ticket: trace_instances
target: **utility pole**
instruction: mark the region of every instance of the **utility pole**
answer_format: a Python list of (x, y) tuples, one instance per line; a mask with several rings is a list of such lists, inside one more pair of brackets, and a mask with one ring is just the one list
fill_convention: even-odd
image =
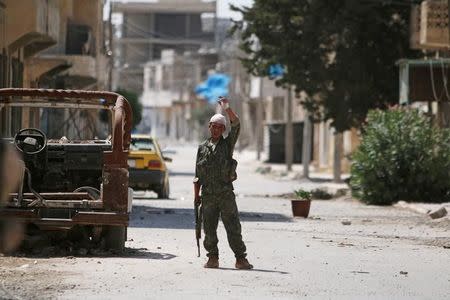
[(312, 130), (312, 123), (310, 117), (310, 113), (307, 111), (305, 111), (304, 123), (303, 132), (302, 162), (303, 164), (303, 175), (305, 178), (309, 178), (309, 167), (311, 159), (311, 152)]
[(263, 116), (264, 112), (263, 109), (264, 105), (263, 88), (263, 82), (264, 78), (260, 76), (259, 95), (259, 100), (257, 103), (257, 112), (256, 121), (257, 125), (256, 132), (256, 140), (257, 146), (256, 144), (257, 152), (257, 160), (261, 160), (261, 154), (263, 146)]
[[(438, 103), (440, 107), (439, 112), (441, 116), (441, 122), (440, 127), (443, 128), (450, 128), (450, 99), (447, 98), (445, 101), (442, 101)], [(450, 0), (448, 0), (447, 3), (448, 8), (447, 10), (448, 14), (447, 18), (448, 28), (448, 39), (447, 46), (449, 46), (450, 44)], [(448, 82), (448, 71), (444, 74), (447, 78), (445, 78), (446, 82)], [(432, 68), (431, 72), (433, 72), (435, 68)], [(447, 89), (447, 85), (443, 88)], [(448, 50), (447, 52), (447, 56), (449, 54)]]
[(287, 94), (285, 106), (286, 127), (285, 128), (285, 159), (287, 171), (292, 171), (293, 157), (293, 135), (292, 112), (292, 88), (289, 86), (287, 90)]
[(112, 12), (113, 8), (112, 1), (110, 1), (109, 4), (108, 28), (108, 43), (109, 41), (108, 51), (107, 56), (108, 54), (108, 62), (109, 66), (108, 71), (109, 72), (107, 86), (108, 91), (112, 91), (113, 72), (114, 64), (114, 60), (113, 39), (113, 35)]
[[(445, 100), (438, 101), (437, 123), (440, 128), (449, 128), (450, 126), (450, 119), (449, 121), (450, 113), (450, 99), (446, 98)], [(447, 0), (447, 4), (448, 8), (447, 10), (448, 14), (447, 23), (448, 21), (448, 37), (447, 46), (449, 46), (450, 44), (450, 0)], [(430, 68), (430, 72), (434, 72), (434, 66)], [(449, 81), (448, 80), (448, 78), (443, 78), (445, 85), (445, 80)], [(448, 76), (448, 73), (446, 73), (445, 76)], [(445, 90), (448, 87), (444, 86)], [(448, 50), (447, 52), (447, 56), (449, 54)], [(445, 43), (445, 41), (442, 42)]]
[(333, 178), (334, 182), (338, 183), (342, 182), (341, 175), (341, 160), (343, 148), (343, 133), (339, 132), (335, 132), (334, 137), (334, 149), (333, 170)]

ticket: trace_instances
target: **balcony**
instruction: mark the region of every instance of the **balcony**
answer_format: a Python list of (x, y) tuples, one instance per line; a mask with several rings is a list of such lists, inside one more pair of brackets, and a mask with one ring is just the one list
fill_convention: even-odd
[(7, 9), (7, 30), (7, 43), (9, 52), (12, 53), (23, 47), (25, 57), (31, 56), (57, 43), (60, 26), (60, 18), (58, 5), (58, 0), (37, 0), (33, 1), (25, 0), (6, 0), (5, 2)]

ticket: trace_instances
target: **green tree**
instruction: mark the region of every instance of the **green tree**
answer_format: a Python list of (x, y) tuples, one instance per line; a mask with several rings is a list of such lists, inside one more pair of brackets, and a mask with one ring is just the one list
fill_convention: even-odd
[(332, 124), (339, 132), (362, 124), (369, 109), (384, 108), (398, 101), (398, 71), (395, 65), (396, 60), (405, 57), (417, 57), (419, 52), (409, 50), (409, 16), (411, 3), (421, 1), (355, 0), (255, 0), (253, 7), (231, 8), (242, 13), (243, 20), (235, 23), (234, 30), (241, 33), (241, 48), (248, 56), (242, 59), (244, 66), (254, 75), (267, 76), (268, 66), (279, 63), (285, 66), (286, 72), (283, 78), (277, 79), (276, 84), (283, 86), (295, 86), (297, 91), (305, 91), (308, 95), (302, 103), (313, 115), (317, 119), (332, 120)]
[(119, 89), (115, 91), (117, 93), (123, 96), (127, 99), (131, 106), (133, 115), (133, 128), (135, 128), (140, 122), (142, 118), (142, 112), (143, 108), (142, 105), (139, 100), (138, 94), (129, 90), (119, 88)]

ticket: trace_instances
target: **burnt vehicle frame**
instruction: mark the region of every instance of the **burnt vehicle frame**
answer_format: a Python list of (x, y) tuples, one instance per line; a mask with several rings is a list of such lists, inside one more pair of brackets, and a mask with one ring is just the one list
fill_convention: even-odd
[[(37, 193), (27, 181), (32, 178), (32, 174), (24, 174), (23, 179), (18, 192), (11, 194), (7, 203), (0, 211), (0, 218), (4, 220), (12, 219), (27, 224), (33, 224), (43, 230), (69, 230), (77, 226), (89, 226), (96, 234), (106, 236), (107, 247), (121, 250), (124, 246), (131, 207), (131, 199), (128, 184), (128, 167), (127, 160), (129, 147), (131, 139), (132, 115), (131, 106), (125, 98), (117, 93), (98, 91), (57, 90), (35, 89), (19, 89), (9, 88), (0, 90), (0, 110), (10, 107), (41, 108), (64, 108), (106, 110), (110, 111), (112, 116), (111, 125), (111, 137), (110, 142), (99, 145), (81, 141), (74, 145), (63, 146), (48, 144), (44, 134), (45, 144), (42, 149), (58, 148), (64, 164), (68, 163), (63, 159), (69, 155), (65, 151), (72, 151), (72, 163), (77, 164), (73, 160), (81, 157), (86, 159), (90, 155), (100, 161), (96, 172), (100, 173), (98, 194), (94, 196), (90, 191), (57, 191), (47, 192), (44, 187)], [(35, 128), (25, 128), (14, 136), (14, 144), (21, 139), (23, 143), (27, 137), (34, 141), (39, 140), (40, 130)], [(32, 151), (23, 152), (20, 148), (23, 153), (24, 166), (33, 165), (33, 160), (42, 161), (33, 157), (36, 153)], [(26, 130), (34, 132), (34, 134), (19, 136)], [(84, 154), (85, 149), (91, 149), (89, 154)]]

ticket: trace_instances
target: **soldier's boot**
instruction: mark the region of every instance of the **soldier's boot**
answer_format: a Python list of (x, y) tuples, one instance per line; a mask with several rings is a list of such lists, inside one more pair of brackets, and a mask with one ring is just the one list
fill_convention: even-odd
[(204, 268), (218, 268), (219, 266), (219, 260), (218, 256), (210, 256), (207, 262), (204, 266)]
[(253, 265), (249, 263), (247, 259), (245, 258), (237, 258), (236, 261), (235, 267), (238, 269), (253, 269)]

